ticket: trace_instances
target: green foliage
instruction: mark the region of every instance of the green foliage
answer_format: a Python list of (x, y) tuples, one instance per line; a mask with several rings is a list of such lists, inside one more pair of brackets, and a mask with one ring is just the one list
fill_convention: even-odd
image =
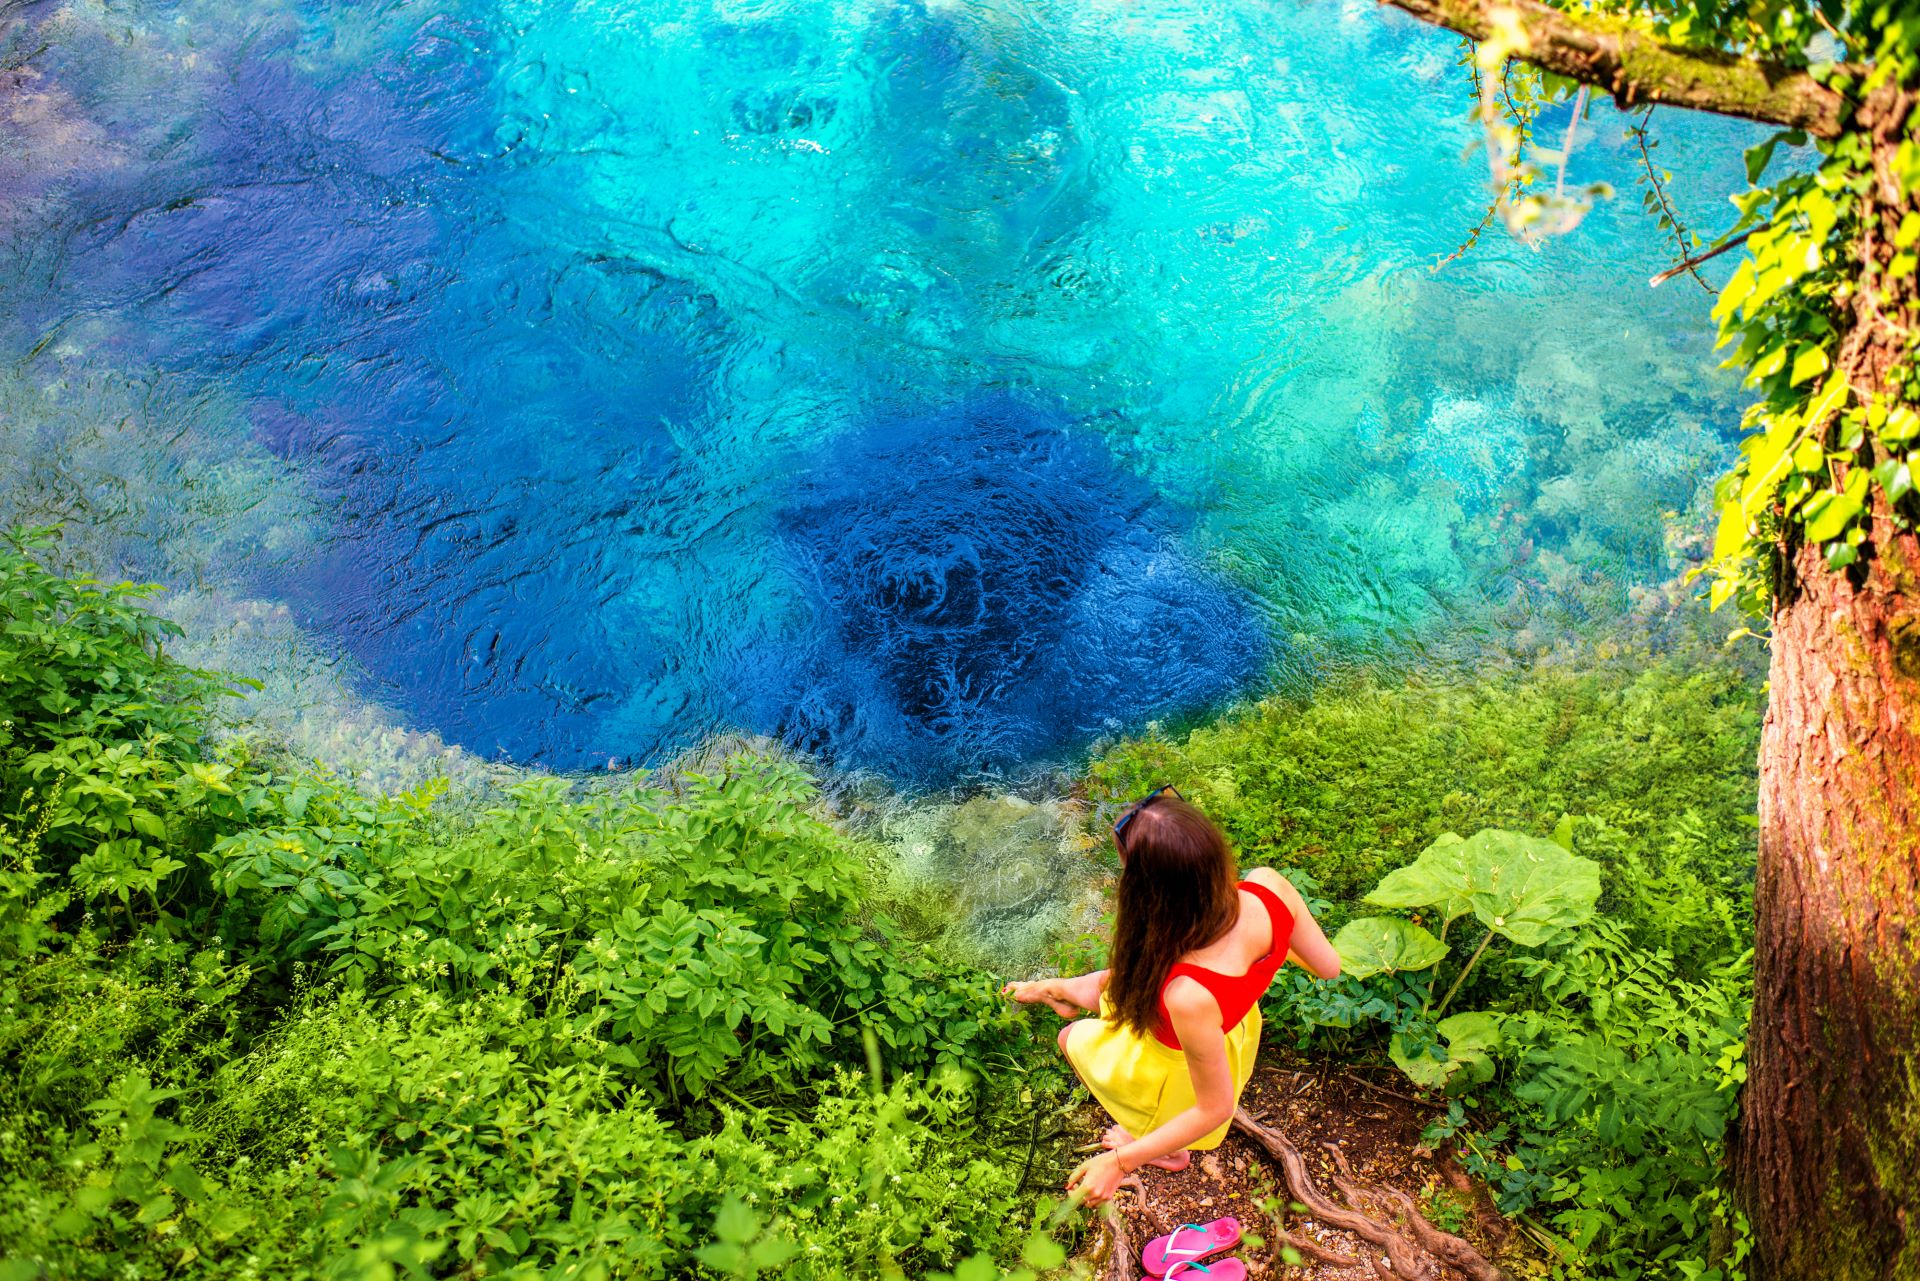
[(1573, 854), (1556, 843), (1490, 828), (1464, 840), (1451, 833), (1443, 834), (1410, 865), (1392, 872), (1366, 897), (1367, 902), (1390, 907), (1440, 909), (1445, 925), (1469, 912), (1490, 932), (1527, 946), (1537, 946), (1590, 919), (1600, 892), (1599, 864)]
[[(1920, 304), (1920, 113), (1852, 110), (1920, 80), (1920, 11), (1881, 0), (1825, 0), (1814, 8), (1784, 0), (1730, 7), (1680, 0), (1607, 0), (1599, 4), (1557, 4), (1591, 25), (1630, 24), (1682, 49), (1711, 50), (1716, 62), (1759, 59), (1769, 81), (1782, 69), (1806, 68), (1845, 102), (1837, 138), (1811, 140), (1819, 163), (1760, 186), (1782, 143), (1799, 150), (1811, 141), (1802, 130), (1785, 130), (1745, 153), (1749, 190), (1733, 197), (1735, 209), (1711, 248), (1747, 247), (1713, 309), (1730, 368), (1740, 370), (1760, 398), (1747, 413), (1740, 455), (1717, 489), (1718, 528), (1708, 572), (1713, 606), (1732, 601), (1755, 615), (1767, 614), (1780, 548), (1802, 542), (1818, 546), (1832, 569), (1853, 565), (1870, 549), (1876, 510), (1896, 530), (1911, 529), (1920, 515), (1914, 475), (1920, 471), (1920, 376), (1914, 335)], [(1495, 157), (1521, 157), (1541, 109), (1584, 93), (1568, 78), (1506, 60), (1526, 57), (1525, 39), (1497, 24), (1468, 62)], [(1585, 208), (1555, 201), (1526, 190), (1542, 176), (1535, 165), (1516, 158), (1496, 204), (1518, 235), (1571, 229)], [(1626, 132), (1639, 148), (1645, 174), (1644, 207), (1687, 257), (1704, 248), (1669, 203), (1644, 117)], [(1655, 84), (1634, 95), (1649, 102), (1662, 98)], [(1657, 74), (1644, 65), (1629, 75)]]
[(1415, 1084), (1431, 1089), (1447, 1089), (1486, 1082), (1493, 1074), (1492, 1052), (1501, 1045), (1500, 1016), (1487, 1012), (1470, 1012), (1455, 1015), (1439, 1021), (1433, 1029), (1446, 1048), (1440, 1053), (1437, 1046), (1417, 1056), (1411, 1052), (1413, 1038), (1406, 1033), (1396, 1033), (1389, 1043), (1389, 1057)]
[[(1855, 564), (1867, 548), (1876, 504), (1895, 530), (1911, 529), (1920, 512), (1914, 494), (1914, 473), (1920, 469), (1920, 382), (1908, 323), (1915, 312), (1916, 242), (1920, 242), (1920, 117), (1909, 116), (1877, 139), (1869, 122), (1857, 122), (1835, 139), (1816, 141), (1821, 163), (1811, 172), (1791, 174), (1735, 198), (1740, 217), (1726, 235), (1746, 233), (1750, 257), (1736, 268), (1714, 307), (1730, 367), (1743, 368), (1759, 399), (1748, 412), (1739, 460), (1719, 488), (1720, 518), (1710, 571), (1714, 606), (1732, 600), (1754, 613), (1765, 613), (1772, 597), (1776, 551), (1784, 541), (1818, 545), (1832, 569)], [(1840, 43), (1849, 65), (1822, 72), (1830, 88), (1855, 101), (1920, 75), (1920, 16), (1899, 5), (1848, 3), (1825, 25)], [(1891, 360), (1867, 374), (1848, 368), (1842, 340), (1857, 325), (1910, 335), (1889, 344)], [(1783, 133), (1747, 153), (1749, 183), (1758, 183), (1781, 142), (1804, 145), (1805, 134)], [(1803, 54), (1813, 26), (1776, 25), (1782, 47)], [(1866, 316), (1855, 321), (1856, 298), (1870, 298)]]
[(788, 762), (738, 755), (711, 774), (598, 791), (530, 777), (481, 805), (450, 803), (439, 785), (396, 796), (364, 794), (320, 771), (207, 740), (207, 712), (222, 683), (172, 664), (159, 645), (172, 631), (141, 609), (142, 593), (53, 577), (19, 538), (0, 557), (5, 606), (0, 683), (9, 717), (0, 747), (0, 1059), (0, 1228), (11, 1276), (426, 1276), (901, 1275), (1044, 1256), (1015, 1186), (1032, 1136), (1019, 1087), (1040, 1049), (984, 975), (911, 948), (865, 903), (871, 853), (815, 815), (811, 779)]
[(1422, 927), (1396, 918), (1369, 917), (1350, 921), (1335, 934), (1332, 942), (1341, 959), (1343, 973), (1356, 978), (1368, 978), (1374, 975), (1424, 970), (1436, 964), (1448, 954), (1447, 946)]
[(64, 579), (45, 570), (27, 554), (49, 543), (50, 531), (13, 531), (0, 552), (0, 759), (0, 817), (16, 830), (34, 829), (37, 850), (89, 897), (112, 898), (125, 908), (137, 897), (156, 909), (161, 885), (185, 865), (177, 853), (204, 838), (205, 806), (177, 802), (205, 787), (197, 746), (210, 705), (227, 690), (220, 678), (172, 662), (163, 647), (179, 630), (140, 606), (154, 588)]
[(1561, 1245), (1553, 1270), (1562, 1277), (1730, 1278), (1739, 1274), (1745, 1231), (1719, 1184), (1723, 1134), (1733, 1117), (1749, 998), (1754, 776), (1758, 734), (1755, 689), (1732, 662), (1685, 652), (1624, 665), (1597, 658), (1578, 670), (1546, 666), (1464, 687), (1358, 683), (1307, 706), (1269, 700), (1174, 740), (1156, 737), (1119, 744), (1092, 767), (1096, 799), (1118, 802), (1169, 781), (1226, 824), (1246, 863), (1283, 865), (1336, 938), (1345, 973), (1328, 984), (1288, 966), (1265, 1002), (1271, 1034), (1332, 1056), (1384, 1056), (1450, 1109), (1428, 1139), (1447, 1144), (1494, 1189), (1502, 1207)]
[(1754, 777), (1759, 725), (1757, 690), (1736, 664), (1711, 654), (1685, 653), (1629, 663), (1590, 656), (1575, 670), (1551, 665), (1459, 685), (1355, 683), (1322, 691), (1311, 705), (1268, 699), (1175, 739), (1151, 737), (1121, 742), (1091, 763), (1089, 789), (1094, 801), (1117, 807), (1159, 782), (1173, 782), (1224, 825), (1245, 863), (1303, 869), (1323, 888), (1337, 926), (1362, 895), (1447, 831), (1552, 831), (1566, 815), (1577, 815), (1571, 839), (1604, 866), (1611, 889), (1599, 908), (1625, 920), (1643, 943), (1666, 930), (1666, 917), (1638, 901), (1621, 865), (1630, 857), (1690, 876), (1704, 898), (1743, 901), (1751, 881)]
[(89, 578), (67, 579), (45, 570), (30, 556), (52, 544), (52, 530), (8, 531), (0, 558), (0, 667), (8, 676), (0, 691), (0, 760), (6, 761), (5, 783), (10, 794), (21, 790), (25, 781), (20, 773), (26, 758), (83, 740), (101, 747), (121, 742), (151, 744), (176, 759), (188, 755), (199, 736), (208, 704), (225, 689), (216, 677), (176, 664), (165, 655), (164, 643), (179, 636), (179, 628), (140, 606), (158, 588), (125, 584), (104, 587)]
[(1459, 1139), (1468, 1168), (1494, 1184), (1503, 1210), (1539, 1208), (1579, 1257), (1570, 1275), (1698, 1277), (1738, 1266), (1743, 1222), (1731, 1212), (1719, 1183), (1726, 1133), (1734, 1118), (1751, 997), (1751, 954), (1737, 956), (1697, 979), (1684, 976), (1665, 952), (1636, 948), (1618, 927), (1602, 919), (1547, 956), (1515, 957), (1508, 968), (1531, 986), (1503, 1020), (1505, 1075), (1487, 1109), (1499, 1122), (1476, 1125), (1459, 1100), (1430, 1137)]
[[(1428, 1131), (1430, 1142), (1457, 1141), (1467, 1167), (1494, 1187), (1503, 1211), (1543, 1210), (1565, 1249), (1559, 1268), (1565, 1276), (1700, 1277), (1739, 1263), (1732, 1218), (1717, 1184), (1722, 1144), (1733, 1113), (1750, 998), (1751, 951), (1724, 958), (1700, 979), (1682, 974), (1669, 951), (1638, 948), (1624, 925), (1593, 915), (1600, 893), (1596, 864), (1551, 842), (1490, 830), (1465, 840), (1443, 835), (1412, 864), (1389, 875), (1367, 900), (1387, 906), (1475, 916), (1488, 929), (1439, 1004), (1442, 1012), (1496, 936), (1522, 947), (1494, 966), (1504, 977), (1478, 991), (1493, 1007), (1428, 1021), (1438, 974), (1393, 973), (1361, 956), (1346, 981), (1362, 987), (1339, 1002), (1302, 1000), (1297, 988), (1281, 1003), (1293, 1020), (1351, 1030), (1362, 1020), (1388, 1028), (1387, 1055), (1415, 1085), (1451, 1095), (1447, 1116)], [(1395, 918), (1368, 918), (1340, 931), (1365, 944)], [(1726, 1240), (1703, 1250), (1699, 1244), (1717, 1228)]]

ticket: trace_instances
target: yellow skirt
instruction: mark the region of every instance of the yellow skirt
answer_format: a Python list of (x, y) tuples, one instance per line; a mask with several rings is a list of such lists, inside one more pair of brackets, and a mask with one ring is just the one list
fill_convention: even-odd
[[(1166, 1046), (1153, 1036), (1141, 1036), (1108, 1020), (1110, 1009), (1103, 996), (1100, 1020), (1083, 1020), (1072, 1026), (1065, 1044), (1068, 1060), (1108, 1113), (1135, 1137), (1144, 1136), (1197, 1103), (1184, 1052)], [(1262, 1020), (1257, 1002), (1241, 1022), (1226, 1033), (1226, 1045), (1236, 1104), (1251, 1075), (1258, 1050)], [(1231, 1121), (1188, 1145), (1197, 1151), (1218, 1148), (1230, 1128)]]

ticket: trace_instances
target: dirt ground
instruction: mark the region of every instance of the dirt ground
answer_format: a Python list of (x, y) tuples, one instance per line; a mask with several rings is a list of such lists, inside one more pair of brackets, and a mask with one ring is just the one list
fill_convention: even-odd
[[(1513, 1233), (1484, 1190), (1447, 1156), (1424, 1148), (1420, 1132), (1444, 1108), (1417, 1100), (1397, 1073), (1377, 1081), (1359, 1073), (1301, 1062), (1262, 1062), (1242, 1099), (1242, 1109), (1257, 1121), (1284, 1134), (1298, 1150), (1314, 1183), (1331, 1201), (1349, 1205), (1333, 1181), (1340, 1171), (1324, 1144), (1338, 1145), (1357, 1185), (1397, 1189), (1411, 1196), (1434, 1226), (1457, 1235), (1517, 1277), (1539, 1274), (1526, 1241)], [(1247, 1236), (1266, 1238), (1261, 1247), (1244, 1244), (1235, 1253), (1252, 1277), (1291, 1281), (1372, 1281), (1395, 1275), (1381, 1250), (1349, 1231), (1318, 1221), (1287, 1192), (1281, 1168), (1258, 1143), (1236, 1129), (1216, 1151), (1196, 1155), (1187, 1169), (1176, 1174), (1147, 1167), (1138, 1173), (1146, 1198), (1123, 1191), (1119, 1203), (1134, 1250), (1187, 1222), (1203, 1223), (1229, 1214), (1239, 1219)], [(1333, 1255), (1368, 1260), (1364, 1266), (1340, 1266), (1305, 1255), (1298, 1264), (1283, 1261), (1277, 1229), (1291, 1233), (1296, 1244), (1313, 1244)], [(1109, 1122), (1097, 1103), (1082, 1110), (1073, 1127), (1085, 1150), (1097, 1152), (1097, 1137)], [(1466, 1272), (1439, 1264), (1428, 1275), (1436, 1281), (1469, 1281)]]

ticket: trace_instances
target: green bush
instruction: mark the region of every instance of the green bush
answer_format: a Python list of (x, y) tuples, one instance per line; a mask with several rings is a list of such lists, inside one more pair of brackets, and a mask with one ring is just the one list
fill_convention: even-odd
[[(1313, 876), (1336, 909), (1334, 925), (1361, 894), (1444, 832), (1496, 828), (1545, 833), (1573, 814), (1580, 848), (1610, 868), (1608, 912), (1626, 915), (1636, 931), (1667, 932), (1671, 918), (1649, 915), (1620, 870), (1637, 855), (1645, 882), (1670, 894), (1740, 901), (1750, 889), (1760, 701), (1749, 676), (1729, 660), (1689, 653), (1634, 666), (1620, 659), (1494, 675), (1461, 684), (1387, 684), (1364, 678), (1317, 693), (1312, 703), (1267, 699), (1174, 739), (1156, 736), (1123, 741), (1090, 765), (1089, 789), (1095, 802), (1124, 803), (1160, 782), (1172, 782), (1223, 825), (1246, 863), (1300, 868)], [(1743, 914), (1735, 913), (1737, 931), (1750, 936)]]
[[(1463, 1165), (1490, 1185), (1503, 1212), (1543, 1214), (1554, 1229), (1534, 1228), (1557, 1252), (1556, 1276), (1720, 1280), (1737, 1275), (1743, 1226), (1718, 1185), (1725, 1133), (1733, 1118), (1751, 997), (1751, 951), (1732, 956), (1697, 976), (1684, 972), (1670, 952), (1637, 947), (1625, 926), (1594, 913), (1601, 890), (1597, 864), (1562, 847), (1573, 829), (1568, 822), (1551, 842), (1490, 829), (1465, 840), (1445, 834), (1366, 897), (1371, 904), (1416, 914), (1351, 920), (1333, 939), (1343, 959), (1343, 979), (1325, 989), (1288, 981), (1267, 1002), (1282, 1024), (1299, 1029), (1303, 1044), (1320, 1028), (1334, 1028), (1349, 1052), (1370, 1028), (1387, 1036), (1386, 1054), (1414, 1085), (1446, 1095), (1447, 1114), (1426, 1132), (1429, 1143), (1456, 1142)], [(1460, 992), (1472, 992), (1491, 1007), (1443, 1016)]]
[[(1096, 804), (1117, 804), (1170, 781), (1224, 825), (1246, 862), (1286, 866), (1340, 946), (1348, 972), (1331, 984), (1285, 969), (1265, 1002), (1271, 1037), (1335, 1058), (1390, 1060), (1449, 1110), (1427, 1138), (1452, 1147), (1538, 1240), (1552, 1244), (1555, 1276), (1723, 1281), (1739, 1275), (1745, 1231), (1720, 1182), (1724, 1132), (1734, 1119), (1750, 1000), (1755, 771), (1760, 698), (1740, 665), (1712, 652), (1682, 652), (1633, 664), (1619, 658), (1517, 671), (1467, 684), (1354, 682), (1305, 704), (1269, 699), (1177, 737), (1151, 736), (1116, 744), (1092, 764), (1089, 787)], [(1431, 864), (1461, 861), (1471, 849), (1494, 861), (1528, 854), (1535, 869), (1566, 863), (1565, 883), (1534, 910), (1447, 894)], [(1578, 858), (1514, 833), (1549, 832)], [(1464, 864), (1457, 870), (1474, 885), (1498, 881)], [(1513, 922), (1535, 917), (1541, 927), (1515, 935)]]
[(921, 1273), (1051, 1248), (1028, 1239), (1034, 1211), (1015, 1187), (1031, 1137), (1020, 1085), (1042, 1049), (982, 974), (910, 947), (864, 903), (874, 855), (814, 814), (812, 781), (792, 763), (742, 754), (708, 774), (596, 793), (556, 778), (526, 778), (486, 806), (450, 802), (439, 785), (396, 796), (364, 794), (321, 770), (208, 736), (208, 711), (226, 683), (171, 663), (161, 644), (175, 632), (142, 609), (143, 591), (61, 580), (36, 563), (32, 538), (0, 550), (0, 815), (0, 1225), (5, 1277), (663, 1276), (772, 1267), (795, 1277)]
[[(233, 682), (174, 664), (141, 590), (59, 579), (19, 535), (0, 554), (0, 972), (0, 1281), (44, 1277), (656, 1276), (1030, 1275), (1060, 1260), (1021, 1184), (1037, 1142), (1035, 1090), (1059, 1069), (982, 973), (914, 945), (873, 906), (877, 853), (819, 818), (811, 779), (791, 763), (743, 753), (671, 783), (594, 787), (534, 776), (479, 798), (451, 799), (443, 785), (378, 795), (256, 744), (209, 736), (211, 710)], [(1183, 735), (1126, 741), (1091, 762), (1089, 794), (1116, 804), (1169, 780), (1222, 820), (1247, 860), (1284, 865), (1347, 950), (1370, 961), (1331, 985), (1288, 971), (1267, 1001), (1273, 1035), (1338, 1055), (1385, 1055), (1449, 1106), (1428, 1138), (1452, 1143), (1510, 1211), (1563, 1244), (1563, 1276), (1733, 1277), (1743, 1247), (1716, 1180), (1721, 1138), (1733, 1114), (1748, 996), (1755, 697), (1738, 669), (1696, 656), (1513, 673), (1471, 686), (1352, 683), (1307, 706), (1270, 700)], [(1553, 832), (1577, 877), (1521, 931), (1497, 904), (1420, 897), (1404, 872), (1371, 914), (1358, 899), (1449, 831), (1481, 830), (1489, 858), (1550, 853), (1518, 832)]]

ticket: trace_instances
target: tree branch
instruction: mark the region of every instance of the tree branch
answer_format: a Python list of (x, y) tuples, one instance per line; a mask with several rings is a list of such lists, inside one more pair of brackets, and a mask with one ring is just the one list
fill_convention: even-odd
[(1697, 266), (1741, 245), (1754, 233), (1752, 229), (1731, 238), (1699, 254), (1688, 258), (1673, 267), (1650, 278), (1649, 287), (1657, 287), (1683, 272), (1693, 272)]
[(1821, 138), (1839, 137), (1848, 106), (1839, 94), (1815, 81), (1807, 72), (1715, 50), (1676, 48), (1630, 26), (1593, 16), (1568, 14), (1535, 0), (1381, 0), (1421, 20), (1478, 40), (1486, 40), (1508, 22), (1525, 38), (1525, 48), (1514, 55), (1550, 71), (1609, 92), (1622, 108), (1653, 102), (1802, 129)]

